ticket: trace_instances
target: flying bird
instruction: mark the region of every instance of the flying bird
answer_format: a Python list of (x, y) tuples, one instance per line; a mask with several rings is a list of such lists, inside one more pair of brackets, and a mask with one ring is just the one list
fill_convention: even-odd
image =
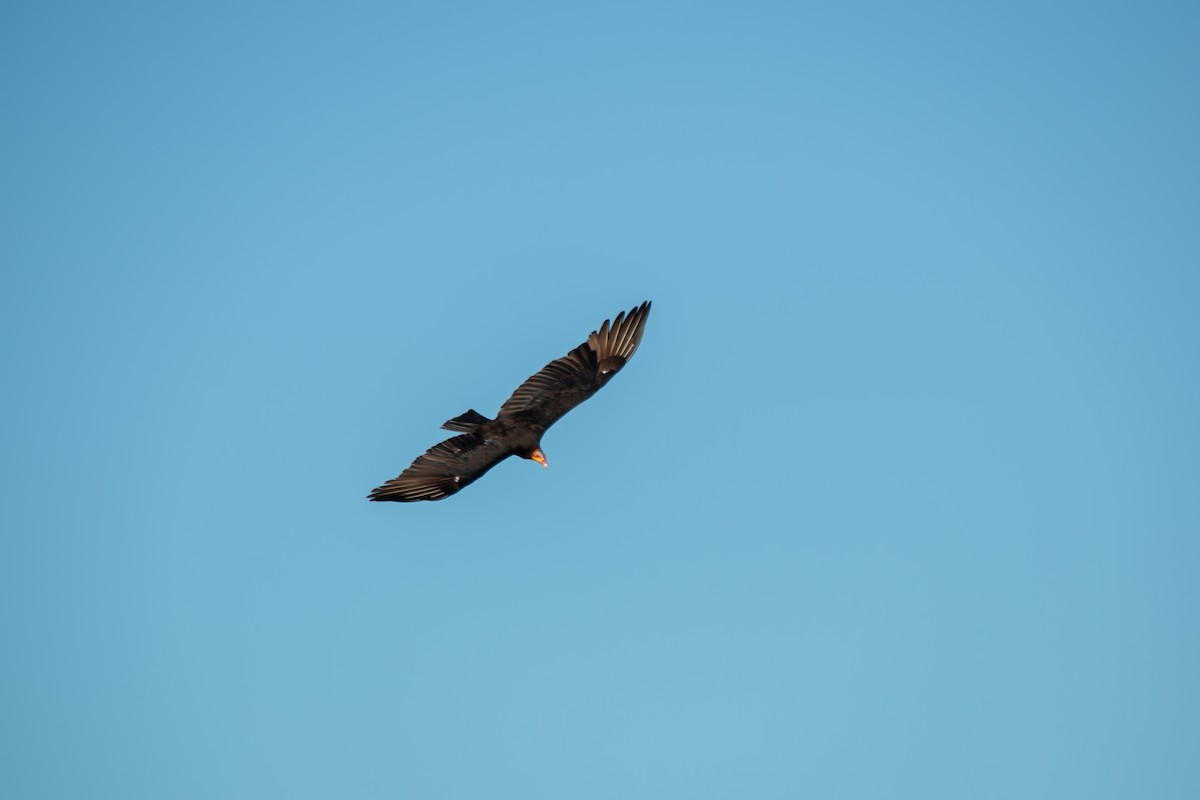
[(596, 393), (631, 360), (641, 341), (651, 305), (648, 301), (626, 313), (621, 311), (611, 322), (607, 320), (582, 344), (549, 364), (522, 383), (501, 407), (494, 420), (471, 409), (441, 425), (444, 429), (461, 433), (429, 449), (401, 474), (370, 492), (369, 500), (406, 502), (443, 499), (465, 488), (503, 460), (514, 455), (549, 466), (539, 443), (544, 432), (566, 413)]

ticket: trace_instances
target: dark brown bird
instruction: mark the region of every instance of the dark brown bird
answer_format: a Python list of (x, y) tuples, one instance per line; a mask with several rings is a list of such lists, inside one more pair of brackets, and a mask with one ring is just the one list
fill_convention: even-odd
[(642, 338), (651, 303), (645, 302), (628, 313), (622, 312), (589, 335), (587, 341), (527, 379), (501, 407), (496, 418), (491, 420), (472, 409), (444, 423), (442, 428), (463, 433), (430, 448), (404, 472), (371, 492), (369, 500), (406, 502), (443, 499), (461, 490), (506, 458), (515, 455), (549, 466), (539, 442), (546, 430), (569, 411), (597, 392), (634, 356)]

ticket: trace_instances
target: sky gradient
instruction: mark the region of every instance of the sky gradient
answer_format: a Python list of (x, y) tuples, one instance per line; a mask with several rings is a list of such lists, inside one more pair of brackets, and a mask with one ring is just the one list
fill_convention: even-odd
[[(1104, 798), (1200, 796), (1200, 414), (1200, 224), (1200, 13), (1180, 3), (875, 3), (337, 4), (7, 4), (1, 13), (0, 322), (5, 412), (0, 423), (0, 790), (12, 798)], [(544, 437), (550, 470), (514, 458), (443, 503), (371, 504), (364, 496), (445, 435), (437, 426), (471, 407), (491, 416), (517, 384), (617, 312), (648, 298), (655, 304), (640, 351), (621, 375)]]

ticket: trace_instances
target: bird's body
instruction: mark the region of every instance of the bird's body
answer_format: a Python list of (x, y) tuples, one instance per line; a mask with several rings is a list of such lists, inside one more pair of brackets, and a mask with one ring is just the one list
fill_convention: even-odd
[(606, 384), (631, 358), (640, 343), (650, 308), (649, 301), (626, 313), (622, 312), (611, 322), (607, 321), (582, 344), (563, 357), (555, 360), (525, 381), (502, 406), (495, 419), (489, 419), (472, 409), (444, 423), (442, 427), (460, 433), (430, 449), (400, 475), (372, 491), (368, 499), (378, 501), (399, 501), (438, 500), (455, 493), (476, 480), (501, 461), (513, 455), (537, 461), (546, 467), (546, 460), (540, 446), (541, 437), (551, 425)]

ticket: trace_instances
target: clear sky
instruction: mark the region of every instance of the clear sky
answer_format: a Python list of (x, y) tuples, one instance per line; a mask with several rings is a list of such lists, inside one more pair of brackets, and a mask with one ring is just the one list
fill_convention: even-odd
[[(0, 317), (4, 413), (0, 428), (0, 791), (10, 798), (1107, 798), (1200, 796), (1200, 56), (1200, 15), (1190, 3), (8, 3), (0, 14)], [(447, 434), (438, 425), (470, 407), (491, 415), (520, 381), (644, 298), (655, 302), (641, 351), (618, 378), (544, 437), (550, 470), (513, 458), (457, 496), (436, 504), (368, 504), (365, 495)]]

